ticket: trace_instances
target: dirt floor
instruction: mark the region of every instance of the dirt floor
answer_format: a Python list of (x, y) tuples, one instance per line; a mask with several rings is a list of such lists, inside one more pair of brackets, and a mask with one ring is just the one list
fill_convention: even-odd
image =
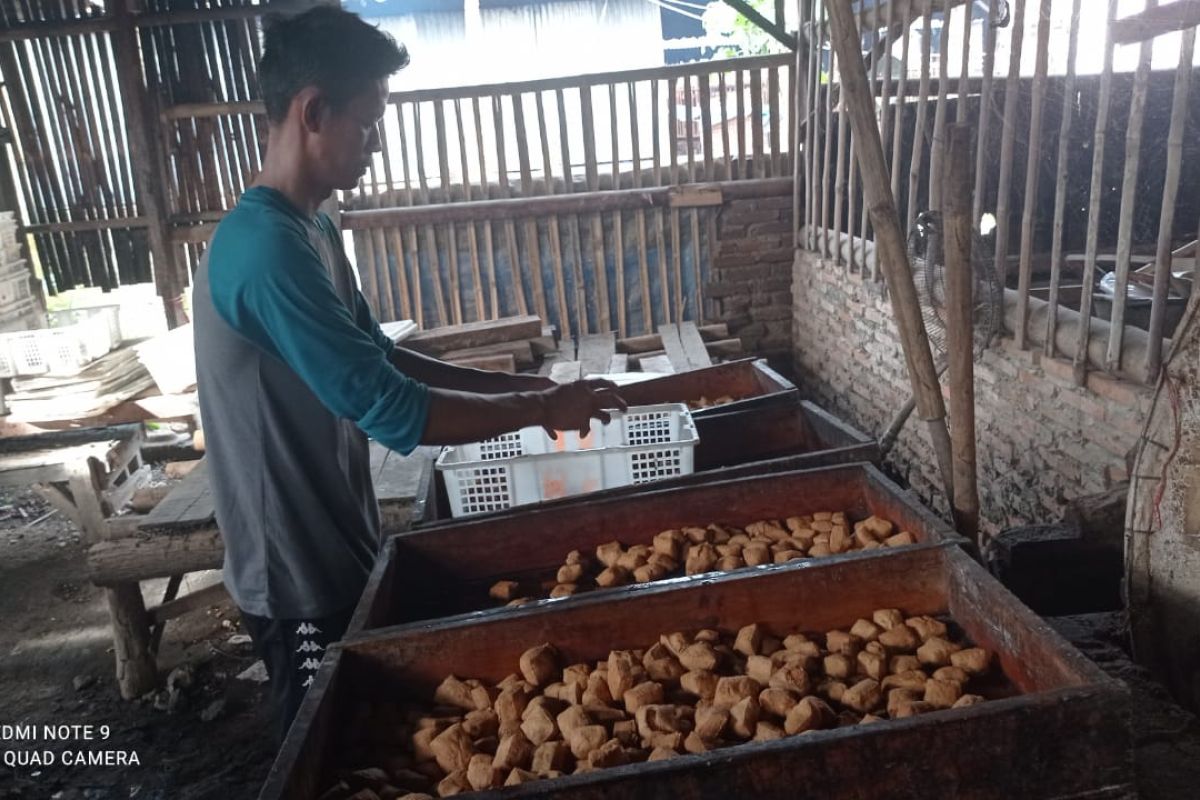
[[(30, 492), (0, 494), (0, 734), (0, 753), (54, 753), (55, 765), (10, 767), (0, 763), (0, 800), (114, 800), (122, 797), (143, 800), (245, 800), (256, 797), (275, 753), (261, 684), (236, 677), (255, 661), (230, 605), (214, 606), (169, 623), (164, 637), (160, 662), (174, 689), (134, 702), (121, 701), (115, 684), (104, 594), (84, 579), (83, 552), (76, 531)], [(1140, 796), (1146, 800), (1195, 798), (1200, 781), (1200, 725), (1192, 715), (1173, 705), (1162, 689), (1128, 659), (1122, 648), (1119, 615), (1108, 614), (1055, 619), (1053, 624), (1101, 666), (1130, 685), (1134, 702), (1135, 757)], [(95, 725), (94, 739), (57, 742), (16, 740), (3, 726), (20, 725), (69, 725)], [(136, 766), (67, 766), (60, 763), (77, 752), (122, 751)], [(165, 580), (143, 585), (149, 604), (160, 600)], [(101, 726), (108, 726), (109, 738), (101, 740)]]
[[(103, 592), (84, 579), (84, 553), (75, 527), (56, 514), (44, 519), (50, 508), (30, 492), (0, 493), (0, 750), (18, 754), (7, 758), (31, 759), (35, 753), (53, 752), (53, 766), (0, 764), (0, 798), (30, 800), (203, 800), (255, 798), (275, 753), (261, 685), (235, 677), (255, 661), (248, 643), (243, 643), (235, 609), (231, 605), (215, 606), (167, 623), (160, 660), (166, 674), (183, 665), (170, 680), (176, 690), (132, 702), (122, 701), (116, 687), (107, 608)], [(94, 725), (92, 740), (80, 733), (68, 741), (48, 742), (43, 739), (45, 725)], [(87, 766), (88, 754), (106, 750), (123, 752), (127, 766)], [(161, 601), (166, 581), (143, 583), (148, 605)], [(23, 739), (3, 726), (35, 725), (38, 740)], [(64, 759), (78, 760), (82, 750), (86, 765), (63, 765)], [(108, 726), (109, 737), (104, 741), (101, 726)]]

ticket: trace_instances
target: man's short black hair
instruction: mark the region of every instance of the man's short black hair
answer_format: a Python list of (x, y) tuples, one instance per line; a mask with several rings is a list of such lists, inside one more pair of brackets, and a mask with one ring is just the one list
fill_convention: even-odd
[(306, 86), (318, 86), (328, 97), (336, 109), (365, 89), (369, 82), (388, 77), (408, 64), (408, 54), (404, 46), (395, 42), (392, 37), (353, 14), (333, 6), (318, 6), (298, 15), (287, 17), (272, 15), (265, 20), (264, 53), (259, 66), (259, 81), (267, 115), (273, 123), (285, 119), (292, 99)]

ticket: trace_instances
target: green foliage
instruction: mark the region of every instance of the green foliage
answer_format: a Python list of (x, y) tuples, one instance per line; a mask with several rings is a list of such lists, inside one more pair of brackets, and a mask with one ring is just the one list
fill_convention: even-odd
[[(718, 50), (722, 57), (732, 57), (758, 55), (781, 52), (785, 49), (773, 37), (726, 3), (719, 2), (710, 4), (703, 14), (703, 23), (706, 33), (713, 37), (721, 37), (729, 43)], [(745, 0), (748, 4), (766, 18), (773, 20), (775, 15), (773, 0)]]

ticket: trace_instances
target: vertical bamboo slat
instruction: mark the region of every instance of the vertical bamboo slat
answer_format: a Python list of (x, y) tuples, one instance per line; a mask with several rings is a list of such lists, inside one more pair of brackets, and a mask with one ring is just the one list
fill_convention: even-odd
[(989, 11), (985, 25), (978, 133), (976, 148), (975, 182), (972, 218), (977, 226), (982, 216), (985, 191), (985, 161), (988, 157), (992, 116), (993, 78), (997, 40), (996, 27), (994, 21), (998, 18), (1001, 0), (990, 0)]
[(1037, 205), (1040, 172), (1042, 115), (1048, 66), (1048, 59), (1051, 0), (1040, 0), (1035, 73), (1033, 83), (1028, 140), (1028, 148), (1019, 258), (1018, 299), (1015, 340), (1018, 347), (1024, 349), (1026, 345), (1029, 293), (1032, 279), (1033, 229)]
[(755, 68), (750, 71), (750, 84), (752, 151), (752, 175), (756, 178), (762, 178), (766, 171), (766, 163), (763, 125), (762, 116), (762, 91), (761, 70)]
[[(1116, 372), (1121, 364), (1124, 323), (1132, 249), (1132, 231), (1141, 154), (1141, 144), (1153, 49), (1153, 38), (1141, 42), (1137, 69), (1135, 73), (1126, 133), (1125, 159), (1118, 230), (1115, 273), (1116, 283), (1112, 307), (1110, 334), (1105, 361), (1106, 367), (1110, 372)], [(1147, 0), (1146, 9), (1157, 7), (1157, 0)]]
[[(424, 225), (423, 229), (429, 269), (435, 294), (434, 300), (440, 324), (445, 325), (451, 324), (441, 272), (441, 259), (434, 225)], [(421, 204), (429, 204), (429, 192), (423, 144), (421, 109), (419, 103), (413, 103), (414, 125), (413, 139), (415, 148), (416, 162), (419, 189), (418, 198)]]
[(1183, 31), (1180, 56), (1174, 83), (1171, 121), (1168, 133), (1167, 160), (1156, 252), (1152, 307), (1149, 325), (1149, 346), (1146, 358), (1146, 375), (1148, 380), (1156, 380), (1162, 365), (1162, 358), (1165, 317), (1172, 263), (1172, 235), (1179, 189), (1183, 150), (1184, 130), (1188, 113), (1188, 102), (1193, 59), (1195, 51), (1196, 31), (1194, 27)]
[[(873, 98), (877, 97), (877, 84), (879, 65), (877, 42), (880, 24), (878, 4), (871, 9), (871, 35), (869, 39), (871, 46), (870, 71), (868, 78), (871, 92)], [(867, 275), (866, 243), (868, 234), (869, 220), (868, 210), (865, 201), (862, 206), (859, 230), (862, 257), (860, 262), (862, 274)], [(882, 118), (888, 101), (886, 97), (876, 101), (877, 119), (880, 125), (881, 140), (886, 141), (886, 135), (883, 131)], [(865, 19), (865, 10), (859, 16)]]
[(1063, 96), (1057, 157), (1055, 206), (1051, 260), (1051, 276), (1049, 289), (1047, 323), (1044, 352), (1051, 357), (1056, 355), (1055, 341), (1059, 295), (1064, 256), (1064, 234), (1070, 151), (1075, 105), (1076, 61), (1078, 49), (1078, 32), (1082, 0), (1073, 0), (1068, 47), (1067, 70), (1063, 88)]
[(704, 162), (703, 175), (705, 181), (711, 181), (715, 179), (712, 148), (713, 144), (712, 132), (710, 79), (708, 74), (703, 74), (698, 77), (698, 93), (700, 101), (701, 119), (701, 140)]
[[(971, 33), (973, 25), (974, 2), (963, 3), (963, 25), (962, 32), (963, 40), (961, 54), (959, 81), (957, 91), (958, 97), (956, 107), (956, 122), (960, 124), (966, 123), (968, 118), (969, 94), (969, 75), (971, 44)], [(973, 220), (972, 225), (977, 225), (978, 220)]]
[[(606, 332), (612, 329), (608, 289), (606, 257), (604, 246), (603, 222), (599, 213), (590, 214), (591, 230), (590, 242), (593, 250), (594, 278), (598, 291), (598, 299), (599, 331)], [(582, 86), (580, 90), (585, 158), (586, 183), (590, 191), (596, 191), (599, 187), (598, 168), (596, 151), (592, 91), (590, 86)]]
[[(541, 259), (540, 236), (536, 218), (529, 217), (525, 221), (526, 250), (529, 261), (531, 286), (536, 312), (543, 319), (548, 319), (547, 300), (544, 286)], [(529, 138), (525, 121), (524, 106), (524, 94), (516, 93), (509, 96), (513, 110), (521, 185), (521, 195), (527, 197), (533, 195), (533, 186), (529, 147)]]
[(1008, 272), (1007, 267), (1011, 223), (1010, 211), (1015, 139), (1017, 123), (1017, 109), (1021, 88), (1019, 81), (1024, 29), (1025, 0), (1014, 0), (1015, 6), (1011, 30), (1010, 59), (1008, 75), (1005, 87), (1005, 95), (1000, 156), (1000, 168), (996, 207), (995, 252), (995, 267), (1003, 285)]
[[(411, 266), (412, 308), (413, 319), (419, 326), (424, 327), (423, 291), (421, 282), (420, 251), (415, 227), (408, 227), (405, 238), (409, 265)], [(404, 179), (404, 192), (406, 205), (412, 206), (414, 202), (406, 131), (407, 125), (403, 105), (398, 103), (395, 106), (399, 123), (398, 129), (401, 154), (401, 163)]]
[(833, 98), (834, 80), (837, 65), (836, 54), (831, 50), (830, 56), (831, 62), (825, 89), (825, 107), (824, 144), (821, 174), (821, 251), (823, 258), (830, 259), (832, 255), (830, 240), (832, 233), (830, 215), (832, 200), (830, 192), (830, 179), (833, 167), (832, 161), (834, 136), (833, 132), (834, 106)]
[(906, 213), (906, 230), (911, 231), (917, 214), (925, 145), (925, 136), (929, 96), (933, 3), (931, 2), (924, 17), (924, 31), (922, 37), (921, 66), (916, 122), (909, 165), (909, 180)]
[[(659, 279), (659, 294), (662, 311), (661, 319), (665, 323), (671, 321), (670, 306), (670, 275), (665, 236), (664, 212), (660, 209), (655, 209), (654, 216), (656, 251)], [(661, 161), (662, 157), (659, 104), (659, 80), (651, 81), (652, 130), (653, 178), (656, 186), (661, 186), (663, 182), (662, 166)], [(726, 170), (729, 166), (728, 157), (726, 153)], [(673, 108), (673, 98), (671, 104)]]
[[(642, 293), (642, 318), (644, 332), (654, 331), (647, 247), (647, 228), (645, 211), (639, 209), (635, 215), (637, 223), (639, 269)], [(631, 136), (633, 173), (633, 181), (636, 188), (642, 188), (642, 171), (636, 88), (635, 82), (629, 82), (628, 87), (628, 96)]]
[(843, 208), (845, 196), (846, 161), (850, 128), (846, 116), (846, 100), (844, 85), (839, 84), (839, 115), (837, 151), (837, 158), (835, 170), (833, 222), (833, 260), (835, 265), (842, 265), (841, 236), (843, 232)]
[[(484, 262), (488, 283), (488, 296), (490, 319), (500, 318), (499, 293), (495, 269), (494, 230), (491, 221), (487, 220), (483, 224), (484, 244)], [(480, 188), (482, 199), (488, 199), (489, 195), (488, 189), (490, 181), (488, 175), (486, 159), (486, 150), (483, 133), (480, 97), (471, 97), (476, 146), (479, 162)]]
[(738, 146), (737, 157), (737, 179), (743, 179), (747, 177), (746, 164), (746, 136), (745, 119), (746, 115), (745, 104), (745, 70), (739, 68), (735, 74), (735, 80), (737, 96), (736, 108), (737, 112), (737, 142)]
[(723, 70), (718, 74), (719, 109), (720, 117), (721, 139), (721, 162), (719, 172), (719, 177), (724, 180), (729, 180), (732, 176), (732, 160), (730, 150), (729, 121), (726, 74)]
[[(462, 302), (461, 298), (456, 225), (448, 222), (445, 230), (447, 243), (448, 278), (452, 319), (455, 324), (463, 323)], [(440, 183), (443, 195), (443, 202), (450, 202), (450, 185), (448, 139), (446, 131), (444, 101), (440, 99), (433, 101), (436, 141)]]
[[(783, 126), (780, 104), (780, 90), (779, 67), (771, 67), (767, 69), (768, 86), (767, 90), (768, 100), (768, 120), (769, 124), (768, 145), (770, 155), (763, 166), (769, 170), (769, 176), (779, 176), (782, 171), (782, 155), (780, 131)], [(708, 106), (706, 97), (704, 107)]]
[[(584, 279), (582, 251), (582, 234), (579, 215), (575, 214), (570, 216), (570, 225), (568, 229), (572, 243), (572, 265), (575, 289), (576, 311), (576, 330), (581, 334), (589, 332), (587, 295)], [(574, 193), (574, 174), (568, 134), (564, 93), (561, 88), (555, 91), (563, 175), (566, 193)]]
[(1114, 47), (1112, 32), (1117, 13), (1119, 0), (1108, 0), (1104, 64), (1102, 69), (1092, 151), (1092, 166), (1089, 195), (1088, 220), (1080, 312), (1080, 331), (1073, 363), (1075, 380), (1080, 386), (1085, 382), (1088, 365), (1088, 347), (1097, 255), (1101, 208), (1104, 159), (1107, 137), (1108, 120), (1111, 102)]
[[(476, 223), (471, 222), (467, 224), (467, 237), (472, 280), (472, 296), (474, 303), (474, 320), (482, 320), (486, 318), (481, 275), (477, 228)], [(453, 102), (460, 157), (461, 180), (465, 202), (473, 202), (473, 191), (465, 129), (460, 98), (455, 98)], [(481, 175), (481, 185), (487, 178)]]
[(901, 177), (904, 171), (901, 165), (901, 155), (905, 122), (905, 111), (907, 96), (908, 72), (908, 60), (911, 37), (910, 33), (912, 26), (912, 4), (908, 4), (905, 9), (902, 34), (900, 74), (898, 78), (893, 128), (891, 168), (891, 190), (897, 209), (901, 204)]
[[(611, 212), (616, 290), (616, 297), (618, 330), (621, 337), (628, 336), (626, 291), (624, 266), (625, 256), (625, 245), (622, 221), (622, 213), (619, 209)], [(616, 190), (621, 188), (618, 118), (615, 84), (611, 83), (608, 86), (609, 101), (610, 137), (612, 168), (612, 189)]]
[[(554, 274), (556, 300), (558, 305), (560, 332), (563, 337), (569, 337), (572, 331), (565, 287), (566, 280), (558, 215), (551, 215), (547, 224)], [(539, 138), (541, 149), (545, 190), (547, 194), (555, 194), (554, 180), (542, 92), (538, 91), (534, 93), (537, 114)]]
[(942, 25), (939, 37), (939, 80), (930, 153), (929, 208), (940, 212), (942, 208), (942, 187), (943, 183), (942, 166), (943, 155), (946, 149), (946, 120), (949, 83), (949, 64), (950, 14), (953, 0), (943, 0), (942, 15)]
[[(517, 312), (522, 315), (528, 314), (528, 306), (524, 286), (520, 256), (517, 246), (517, 236), (514, 223), (511, 219), (504, 222), (505, 244), (509, 261)], [(506, 131), (503, 118), (502, 96), (497, 94), (492, 96), (493, 119), (497, 157), (498, 182), (501, 198), (507, 198), (511, 194), (508, 180)]]
[(687, 179), (688, 183), (695, 182), (696, 178), (694, 101), (694, 95), (692, 91), (691, 76), (684, 76), (683, 81), (685, 104), (685, 123), (687, 131), (686, 141), (687, 173)]

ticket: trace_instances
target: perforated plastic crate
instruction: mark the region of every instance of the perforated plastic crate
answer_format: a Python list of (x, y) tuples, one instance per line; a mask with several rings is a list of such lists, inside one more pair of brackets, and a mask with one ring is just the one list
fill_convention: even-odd
[(693, 472), (693, 453), (699, 438), (689, 410), (683, 403), (632, 407), (625, 412), (613, 412), (611, 422), (603, 425), (593, 419), (588, 435), (581, 438), (577, 432), (561, 432), (554, 441), (539, 427), (526, 428), (479, 443), (444, 448), (435, 465), (443, 473), (453, 516), (460, 517), (599, 490), (643, 483)]
[(111, 350), (113, 345), (106, 316), (98, 315), (65, 327), (5, 334), (0, 335), (0, 347), (8, 356), (7, 360), (0, 358), (0, 370), (7, 366), (10, 373), (0, 372), (0, 377), (10, 377), (14, 375), (41, 375), (46, 374), (68, 376), (75, 375), (85, 367)]

